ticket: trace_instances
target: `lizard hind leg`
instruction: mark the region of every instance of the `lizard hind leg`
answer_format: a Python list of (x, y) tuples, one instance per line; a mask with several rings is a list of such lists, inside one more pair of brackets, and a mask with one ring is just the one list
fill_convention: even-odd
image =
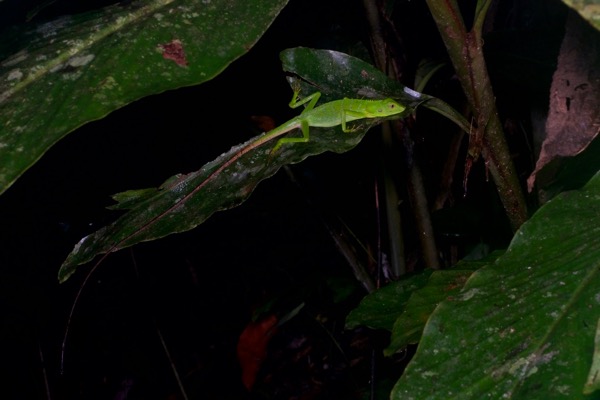
[(308, 121), (302, 119), (301, 124), (302, 137), (290, 137), (282, 138), (278, 140), (275, 146), (271, 151), (271, 154), (274, 154), (282, 145), (292, 143), (307, 143), (309, 140), (309, 126)]

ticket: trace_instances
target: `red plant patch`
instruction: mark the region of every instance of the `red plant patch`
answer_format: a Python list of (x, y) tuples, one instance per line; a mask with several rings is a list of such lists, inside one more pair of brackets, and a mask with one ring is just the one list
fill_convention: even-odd
[(250, 391), (253, 386), (257, 375), (263, 362), (266, 358), (267, 346), (276, 331), (278, 319), (275, 315), (270, 315), (258, 321), (249, 323), (240, 335), (238, 340), (237, 351), (238, 360), (242, 369), (242, 380), (245, 387)]
[(162, 54), (164, 59), (172, 60), (176, 62), (180, 66), (187, 66), (188, 63), (183, 46), (181, 40), (175, 39), (170, 42), (165, 44), (159, 44), (158, 47)]

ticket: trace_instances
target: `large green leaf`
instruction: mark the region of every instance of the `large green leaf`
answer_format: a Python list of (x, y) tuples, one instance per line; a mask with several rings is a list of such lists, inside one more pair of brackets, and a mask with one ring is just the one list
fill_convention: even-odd
[(88, 121), (99, 119), (116, 109), (139, 98), (179, 87), (197, 84), (211, 79), (233, 61), (245, 53), (255, 44), (289, 0), (255, 0), (251, 1), (205, 0), (142, 0), (108, 7), (99, 11), (77, 16), (68, 16), (34, 27), (5, 31), (0, 42), (0, 94), (0, 193), (4, 192), (23, 172), (33, 164), (55, 143), (67, 134)]
[(130, 209), (115, 222), (82, 239), (75, 247), (63, 264), (59, 272), (59, 281), (64, 282), (74, 271), (76, 266), (92, 260), (96, 255), (109, 253), (145, 241), (154, 240), (174, 233), (183, 232), (194, 228), (203, 222), (215, 212), (237, 206), (249, 196), (259, 182), (275, 174), (282, 165), (299, 162), (309, 156), (327, 151), (342, 152), (349, 150), (359, 143), (369, 128), (381, 121), (370, 120), (360, 123), (352, 134), (344, 134), (340, 128), (311, 128), (311, 142), (304, 144), (284, 145), (275, 156), (271, 157), (270, 152), (277, 141), (268, 142), (246, 153), (245, 149), (252, 145), (260, 136), (233, 148), (215, 160), (203, 166), (200, 170), (184, 175), (174, 176), (158, 188), (131, 191), (114, 195), (115, 199), (121, 202), (112, 209)]
[(595, 386), (594, 376), (588, 379), (591, 371), (597, 325), (600, 315), (600, 172), (583, 189), (563, 193), (545, 204), (516, 234), (508, 250), (494, 265), (482, 268), (471, 276), (459, 296), (442, 302), (436, 309), (426, 325), (416, 355), (393, 390), (392, 399), (542, 399), (600, 399), (598, 392), (588, 394)]
[(388, 356), (405, 348), (410, 344), (418, 343), (421, 337), (426, 322), (439, 303), (445, 300), (450, 299), (457, 295), (473, 272), (483, 266), (491, 263), (499, 254), (494, 253), (485, 260), (471, 261), (461, 261), (452, 269), (434, 271), (424, 287), (412, 293), (403, 310), (398, 316), (393, 325), (391, 338), (389, 346), (384, 351), (384, 355)]
[(391, 283), (365, 296), (357, 308), (351, 311), (346, 319), (346, 329), (352, 329), (360, 325), (364, 325), (376, 329), (384, 329), (392, 332), (390, 345), (384, 351), (384, 355), (390, 355), (404, 348), (409, 344), (417, 343), (427, 320), (437, 305), (444, 300), (457, 294), (474, 271), (493, 262), (501, 252), (495, 252), (483, 260), (463, 260), (450, 269), (434, 271), (430, 269), (426, 269)]
[(347, 315), (345, 329), (353, 329), (358, 326), (363, 325), (373, 329), (383, 329), (391, 331), (396, 320), (404, 311), (411, 296), (415, 291), (424, 287), (427, 283), (433, 271), (429, 268), (387, 285), (365, 296), (357, 307)]
[(422, 103), (433, 98), (428, 95), (414, 91), (391, 79), (381, 79), (381, 72), (373, 66), (360, 59), (337, 51), (297, 47), (282, 51), (280, 56), (283, 70), (290, 74), (291, 85), (298, 85), (311, 91), (318, 90), (322, 92), (325, 100), (330, 101), (350, 95), (357, 98), (373, 98), (392, 97), (412, 110)]
[(593, 26), (598, 30), (600, 30), (600, 5), (598, 0), (561, 0), (566, 4), (577, 12)]
[[(412, 109), (416, 109), (420, 105), (430, 109), (448, 118), (454, 122), (466, 132), (473, 130), (470, 125), (462, 115), (449, 105), (443, 101), (427, 94), (418, 92), (401, 84), (397, 81), (389, 80), (383, 81), (377, 78), (380, 73), (376, 68), (354, 57), (335, 51), (299, 47), (282, 51), (281, 57), (284, 70), (291, 74), (290, 82), (305, 89), (310, 88), (321, 91), (326, 95), (325, 99), (331, 100), (342, 97), (350, 93), (360, 98), (391, 97)], [(356, 80), (355, 72), (357, 68), (361, 68), (361, 78)], [(329, 73), (332, 65), (336, 66), (336, 75)]]
[[(236, 147), (204, 166), (198, 171), (183, 175), (174, 176), (158, 188), (132, 191), (117, 195), (115, 199), (120, 202), (114, 209), (130, 209), (112, 224), (82, 239), (75, 247), (63, 264), (59, 272), (59, 280), (64, 282), (74, 271), (76, 266), (92, 260), (95, 256), (112, 252), (141, 242), (157, 239), (170, 234), (190, 230), (203, 222), (215, 212), (233, 207), (244, 201), (251, 193), (259, 182), (273, 175), (282, 165), (300, 162), (309, 156), (327, 151), (344, 152), (356, 146), (369, 128), (381, 121), (377, 119), (352, 122), (353, 132), (349, 134), (342, 132), (340, 127), (326, 128), (310, 128), (310, 142), (303, 144), (284, 145), (274, 156), (269, 153), (277, 141), (269, 141), (252, 149), (254, 141), (260, 140), (260, 136)], [(339, 62), (324, 66), (329, 75), (334, 76), (344, 68), (346, 79), (356, 84), (365, 80), (363, 73), (366, 68), (372, 68), (367, 63), (355, 59), (351, 70), (347, 70), (346, 57), (340, 57)], [(389, 78), (373, 69), (370, 79), (382, 87)], [(346, 92), (339, 97), (356, 97), (356, 93)], [(382, 97), (373, 91), (373, 97)], [(406, 113), (410, 113), (413, 109), (407, 108)], [(311, 94), (302, 92), (304, 96)], [(298, 61), (304, 61), (299, 56)], [(289, 132), (293, 135), (299, 132)]]

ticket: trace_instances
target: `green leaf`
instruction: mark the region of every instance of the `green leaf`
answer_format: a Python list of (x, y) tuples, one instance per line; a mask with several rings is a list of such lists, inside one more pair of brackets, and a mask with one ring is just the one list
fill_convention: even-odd
[[(352, 122), (353, 133), (343, 133), (340, 127), (326, 128), (310, 128), (310, 142), (303, 144), (284, 145), (274, 156), (269, 155), (277, 140), (266, 142), (259, 146), (251, 148), (260, 136), (233, 148), (215, 160), (205, 165), (198, 171), (170, 178), (158, 190), (129, 191), (117, 196), (119, 209), (131, 208), (114, 223), (84, 238), (78, 243), (62, 265), (59, 274), (59, 281), (64, 282), (75, 270), (76, 266), (91, 261), (95, 256), (109, 253), (145, 241), (154, 240), (173, 233), (183, 232), (192, 229), (203, 222), (216, 211), (224, 210), (238, 205), (250, 195), (258, 183), (274, 174), (283, 165), (300, 162), (309, 156), (329, 151), (340, 153), (350, 150), (359, 143), (369, 128), (379, 123), (381, 119), (369, 119)], [(336, 74), (340, 67), (337, 63), (328, 66), (329, 74)], [(386, 81), (388, 78), (377, 72), (373, 79)], [(299, 130), (288, 133), (292, 135), (299, 135)], [(352, 73), (360, 76), (361, 70), (356, 70)]]
[[(450, 119), (468, 134), (471, 130), (470, 123), (457, 111), (442, 100), (426, 94), (418, 92), (403, 85), (396, 81), (378, 79), (380, 72), (373, 66), (355, 57), (335, 51), (299, 47), (285, 50), (281, 54), (283, 69), (292, 75), (289, 79), (292, 86), (297, 86), (308, 92), (321, 91), (324, 95), (323, 100), (328, 101), (350, 96), (362, 98), (377, 98), (390, 97), (407, 107), (407, 114), (412, 112), (420, 105), (438, 113)], [(336, 74), (330, 74), (332, 64), (336, 66)], [(359, 76), (355, 71), (360, 71)]]
[(469, 277), (478, 269), (493, 262), (499, 253), (494, 253), (484, 260), (472, 261), (461, 261), (451, 269), (435, 271), (423, 287), (413, 292), (407, 302), (402, 313), (398, 316), (393, 325), (390, 345), (384, 351), (384, 355), (389, 356), (411, 344), (419, 342), (425, 325), (431, 314), (441, 301), (452, 298), (458, 294)]
[[(420, 104), (432, 98), (432, 97), (415, 91), (402, 85), (398, 82), (390, 79), (382, 80), (380, 71), (372, 65), (358, 58), (336, 51), (297, 47), (282, 51), (280, 56), (283, 70), (291, 74), (291, 86), (298, 85), (308, 92), (321, 91), (323, 95), (323, 101), (329, 101), (345, 97), (362, 98), (393, 98), (413, 111)], [(330, 73), (335, 65), (335, 74)]]
[(112, 199), (118, 203), (107, 208), (111, 210), (125, 210), (134, 208), (141, 205), (145, 201), (156, 195), (158, 191), (168, 189), (181, 181), (182, 175), (178, 174), (167, 179), (162, 185), (157, 188), (136, 189), (118, 193), (111, 196)]
[(70, 132), (87, 122), (102, 118), (112, 111), (142, 97), (180, 87), (194, 85), (211, 79), (255, 44), (286, 4), (287, 0), (230, 1), (224, 0), (150, 0), (114, 5), (95, 12), (74, 16), (68, 16), (37, 26), (5, 31), (0, 42), (0, 94), (0, 194), (4, 191), (54, 144)]
[(598, 30), (600, 30), (600, 5), (597, 0), (561, 0), (566, 4), (577, 12), (586, 20), (593, 26)]
[(584, 394), (590, 394), (595, 391), (600, 390), (600, 320), (599, 318), (597, 325), (594, 343), (594, 349), (592, 365), (590, 369), (588, 374), (588, 378), (584, 387)]
[(117, 201), (117, 204), (107, 207), (108, 209), (115, 210), (125, 210), (133, 208), (138, 205), (145, 200), (149, 199), (157, 193), (157, 188), (148, 188), (146, 189), (138, 189), (130, 190), (123, 192), (115, 194), (111, 196), (113, 200)]
[(432, 273), (432, 269), (427, 269), (410, 276), (389, 284), (365, 296), (357, 307), (347, 315), (345, 329), (353, 329), (361, 325), (376, 329), (383, 329), (391, 331), (396, 320), (403, 312), (409, 299), (413, 292), (425, 286)]
[(472, 261), (461, 261), (451, 269), (435, 271), (428, 269), (410, 275), (387, 285), (365, 296), (359, 305), (348, 314), (346, 321), (346, 329), (352, 329), (358, 326), (362, 325), (375, 329), (384, 329), (392, 332), (391, 343), (384, 351), (384, 355), (390, 355), (410, 344), (418, 342), (423, 328), (430, 315), (439, 303), (449, 297), (459, 292), (470, 275), (476, 270), (492, 262), (497, 258), (500, 252), (494, 252), (484, 260)]
[(598, 398), (598, 394), (584, 395), (584, 388), (592, 363), (597, 322), (600, 317), (600, 172), (583, 189), (563, 193), (547, 203), (518, 231), (506, 253), (493, 265), (485, 267), (473, 274), (459, 295), (440, 304), (427, 322), (416, 354), (392, 392), (392, 399), (480, 399), (484, 398), (535, 399), (545, 398), (568, 399), (585, 399)]
[(59, 279), (62, 283), (73, 273), (77, 265), (91, 261), (96, 255), (109, 253), (145, 241), (154, 240), (175, 233), (182, 232), (195, 228), (215, 212), (237, 206), (249, 196), (259, 182), (273, 175), (282, 165), (299, 162), (309, 156), (327, 151), (342, 152), (349, 150), (358, 144), (368, 129), (379, 121), (370, 120), (360, 124), (359, 128), (351, 134), (342, 133), (341, 128), (311, 128), (311, 142), (304, 144), (283, 145), (274, 158), (270, 158), (270, 150), (274, 147), (276, 140), (244, 153), (245, 149), (261, 137), (256, 137), (234, 148), (195, 172), (180, 176), (177, 183), (163, 189), (156, 189), (154, 195), (148, 196), (149, 190), (143, 190), (143, 196), (138, 197), (134, 196), (134, 201), (127, 204), (127, 208), (134, 207), (112, 224), (82, 239), (75, 247), (63, 264), (59, 272)]

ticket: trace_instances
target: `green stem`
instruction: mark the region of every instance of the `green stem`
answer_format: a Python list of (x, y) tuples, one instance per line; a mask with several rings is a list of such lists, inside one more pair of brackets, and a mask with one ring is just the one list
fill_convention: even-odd
[(495, 98), (486, 66), (482, 48), (482, 28), (491, 0), (478, 0), (475, 18), (472, 30), (467, 31), (456, 0), (426, 0), (430, 11), (437, 25), (466, 96), (472, 110), (476, 117), (477, 128), (483, 136), (481, 153), (497, 187), (498, 192), (514, 231), (527, 220), (527, 209), (521, 186), (516, 173), (505, 138), (501, 123), (496, 110)]

